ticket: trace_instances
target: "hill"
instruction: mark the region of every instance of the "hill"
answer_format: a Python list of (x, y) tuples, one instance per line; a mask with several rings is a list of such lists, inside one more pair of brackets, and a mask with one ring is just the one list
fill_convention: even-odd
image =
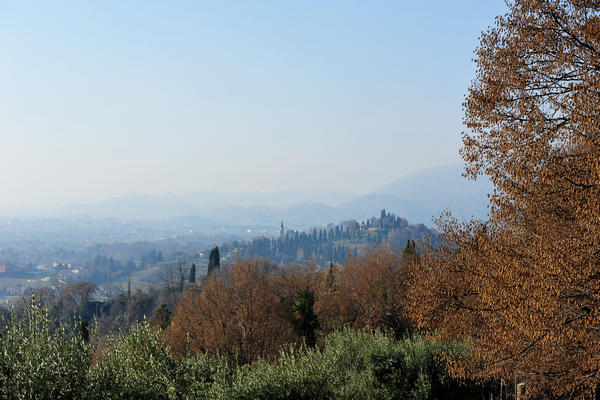
[(54, 209), (51, 216), (66, 217), (79, 215), (97, 218), (118, 218), (124, 220), (154, 220), (178, 218), (179, 222), (191, 217), (197, 222), (204, 219), (205, 225), (252, 226), (277, 226), (282, 219), (295, 226), (302, 228), (353, 218), (366, 219), (384, 209), (402, 216), (412, 223), (421, 223), (432, 227), (432, 219), (448, 208), (459, 218), (486, 218), (487, 195), (492, 189), (488, 180), (469, 181), (461, 176), (462, 165), (453, 165), (428, 169), (406, 175), (372, 193), (361, 195), (330, 190), (235, 193), (205, 192), (180, 195), (171, 194), (157, 195), (130, 195), (91, 203), (71, 205)]

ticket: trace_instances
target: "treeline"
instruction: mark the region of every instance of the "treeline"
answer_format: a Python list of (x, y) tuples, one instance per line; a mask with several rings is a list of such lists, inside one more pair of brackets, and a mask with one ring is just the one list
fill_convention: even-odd
[[(470, 381), (454, 379), (447, 371), (452, 360), (469, 358), (469, 350), (465, 343), (457, 340), (433, 340), (417, 335), (404, 305), (409, 266), (418, 259), (414, 244), (409, 242), (403, 257), (387, 248), (347, 261), (342, 269), (332, 265), (325, 269), (295, 265), (282, 268), (266, 259), (241, 260), (229, 266), (213, 266), (209, 277), (195, 284), (188, 282), (183, 296), (171, 311), (166, 305), (158, 307), (152, 317), (130, 325), (117, 336), (101, 334), (97, 325), (75, 315), (57, 315), (58, 304), (94, 304), (89, 297), (94, 287), (82, 284), (59, 293), (60, 299), (41, 299), (48, 305), (55, 304), (50, 312), (34, 298), (22, 307), (20, 316), (12, 314), (0, 337), (0, 383), (0, 398), (165, 399), (471, 399), (479, 398), (489, 389)], [(131, 304), (141, 300), (131, 293), (119, 295), (117, 301)]]
[(274, 359), (283, 345), (302, 342), (315, 346), (323, 336), (347, 325), (356, 329), (380, 329), (397, 337), (409, 335), (412, 331), (402, 304), (405, 280), (403, 259), (392, 251), (383, 250), (349, 261), (341, 269), (332, 265), (325, 270), (305, 265), (289, 265), (283, 269), (267, 259), (241, 260), (229, 267), (216, 270), (206, 279), (200, 289), (186, 291), (175, 310), (168, 334), (170, 348), (181, 354), (217, 353), (242, 363), (252, 362), (259, 358)]
[(114, 258), (101, 255), (96, 255), (94, 258), (86, 262), (82, 274), (83, 280), (94, 282), (98, 284), (120, 279), (129, 275), (136, 271), (138, 267), (131, 257), (126, 262), (122, 262)]
[[(410, 225), (407, 220), (382, 210), (379, 218), (374, 217), (361, 222), (351, 220), (326, 227), (314, 228), (308, 231), (288, 230), (276, 238), (260, 237), (254, 239), (247, 243), (243, 243), (238, 250), (238, 255), (244, 258), (260, 257), (269, 259), (281, 265), (288, 263), (300, 263), (309, 260), (319, 265), (326, 265), (331, 262), (338, 264), (345, 262), (347, 258), (355, 257), (366, 250), (375, 248), (385, 243), (401, 251), (407, 240), (421, 240), (427, 237), (434, 240), (437, 235), (422, 224)], [(236, 246), (226, 246), (232, 248), (234, 251)]]
[[(58, 287), (44, 287), (34, 290), (29, 293), (30, 298), (36, 299), (39, 304), (44, 307), (49, 317), (54, 320), (56, 324), (72, 322), (74, 317), (89, 325), (95, 324), (97, 333), (102, 336), (113, 335), (121, 331), (125, 331), (137, 323), (147, 318), (170, 318), (170, 310), (174, 309), (183, 292), (183, 287), (180, 291), (177, 285), (168, 285), (166, 281), (161, 285), (157, 285), (144, 290), (132, 290), (130, 286), (105, 300), (96, 299), (97, 286), (91, 282), (85, 281), (77, 281), (68, 283)], [(19, 318), (24, 315), (24, 311), (30, 299), (24, 298), (13, 307), (14, 314)], [(0, 307), (0, 316), (8, 314), (8, 309)], [(5, 321), (0, 320), (0, 328), (4, 325)]]

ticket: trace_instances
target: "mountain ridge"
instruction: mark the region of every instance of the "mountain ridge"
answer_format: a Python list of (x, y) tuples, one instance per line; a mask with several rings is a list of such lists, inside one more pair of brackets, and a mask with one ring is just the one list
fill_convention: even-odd
[(290, 190), (271, 192), (230, 193), (220, 192), (199, 192), (180, 195), (169, 193), (160, 195), (134, 194), (93, 202), (58, 207), (51, 212), (52, 216), (66, 217), (76, 215), (84, 215), (96, 218), (116, 218), (133, 220), (195, 217), (229, 225), (247, 225), (254, 224), (275, 225), (282, 221), (300, 227), (305, 227), (349, 219), (364, 219), (376, 214), (383, 208), (405, 218), (412, 223), (422, 223), (428, 226), (433, 226), (433, 219), (440, 215), (443, 210), (450, 209), (455, 216), (465, 219), (472, 217), (485, 218), (487, 211), (487, 195), (492, 189), (488, 180), (469, 181), (461, 177), (462, 165), (456, 164), (425, 169), (404, 176), (371, 193), (360, 195), (354, 193), (329, 190)]

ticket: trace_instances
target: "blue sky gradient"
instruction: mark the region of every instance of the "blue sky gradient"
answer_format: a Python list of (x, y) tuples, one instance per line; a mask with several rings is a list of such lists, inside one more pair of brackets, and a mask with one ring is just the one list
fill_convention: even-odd
[(502, 0), (431, 1), (427, 2), (385, 1), (198, 1), (0, 2), (0, 206), (90, 201), (133, 193), (180, 193), (217, 190), (230, 192), (296, 189), (331, 189), (364, 193), (372, 191), (409, 172), (433, 166), (460, 162), (461, 103), (474, 73), (473, 52), (481, 32), (506, 10)]

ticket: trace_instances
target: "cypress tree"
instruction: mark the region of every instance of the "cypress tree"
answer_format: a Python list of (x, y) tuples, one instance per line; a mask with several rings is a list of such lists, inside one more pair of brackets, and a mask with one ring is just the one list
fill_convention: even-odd
[(403, 252), (404, 257), (405, 256), (409, 256), (417, 254), (416, 253), (416, 245), (414, 240), (412, 240), (408, 239), (407, 242), (406, 246)]
[(315, 298), (313, 292), (308, 288), (296, 293), (296, 301), (294, 304), (293, 308), (296, 314), (296, 318), (293, 322), (293, 328), (297, 335), (304, 337), (307, 346), (314, 347), (316, 343), (316, 336), (315, 332), (318, 327), (318, 321), (314, 311)]
[(336, 270), (334, 265), (333, 262), (330, 262), (326, 276), (325, 280), (325, 284), (328, 291), (331, 292), (335, 291), (335, 276)]
[(82, 320), (80, 325), (79, 328), (81, 337), (85, 343), (88, 343), (90, 339), (89, 325), (88, 324), (86, 320), (84, 320), (86, 319)]
[(153, 324), (163, 330), (169, 326), (171, 319), (171, 313), (168, 309), (166, 304), (162, 303), (156, 311), (152, 321)]
[(189, 275), (189, 282), (191, 283), (195, 283), (196, 281), (196, 267), (194, 263), (193, 263), (190, 268)]
[(220, 257), (219, 250), (218, 246), (215, 246), (211, 251), (209, 257), (208, 267), (207, 272), (207, 276), (211, 274), (214, 269), (219, 268), (220, 268)]

